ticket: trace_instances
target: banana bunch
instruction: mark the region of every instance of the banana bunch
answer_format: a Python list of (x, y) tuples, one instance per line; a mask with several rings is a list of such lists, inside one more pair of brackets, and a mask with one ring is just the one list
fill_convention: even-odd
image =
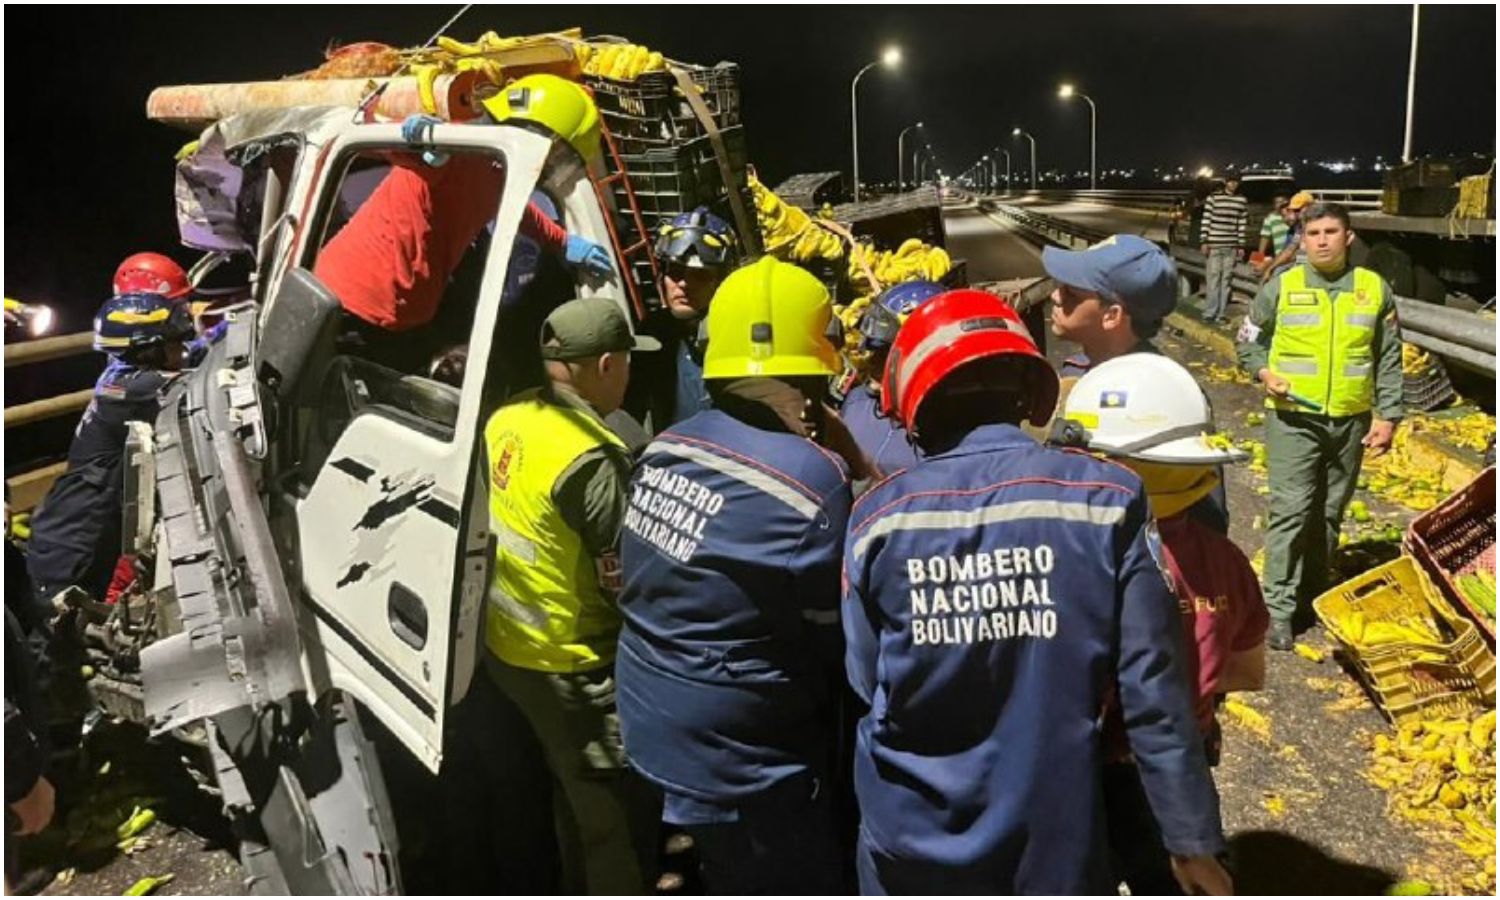
[[(858, 243), (851, 249), (848, 276), (857, 288), (862, 288), (872, 293), (895, 284), (916, 280), (940, 281), (952, 268), (951, 258), (943, 248), (931, 246), (916, 238), (909, 238), (895, 251), (877, 251), (870, 244)], [(876, 284), (870, 284), (868, 273), (873, 274)]]
[[(1444, 643), (1436, 623), (1429, 618), (1421, 616), (1404, 616), (1394, 620), (1371, 620), (1363, 612), (1355, 611), (1332, 623), (1339, 638), (1356, 649), (1368, 649), (1396, 643), (1400, 643), (1441, 648)], [(1442, 662), (1446, 657), (1440, 652), (1418, 650), (1419, 655), (1425, 657), (1431, 654), (1433, 662)]]
[(1393, 734), (1376, 734), (1372, 740), (1373, 760), (1365, 775), (1369, 782), (1388, 792), (1388, 813), (1395, 817), (1431, 827), (1476, 861), (1475, 871), (1455, 874), (1468, 889), (1443, 892), (1494, 894), (1495, 828), (1495, 710), (1489, 710), (1471, 718), (1430, 719), (1405, 723)]
[(585, 74), (621, 81), (634, 81), (643, 73), (666, 70), (666, 61), (663, 54), (640, 45), (626, 44), (605, 44), (599, 45), (581, 44), (578, 53)]
[(842, 325), (843, 345), (840, 349), (846, 361), (867, 378), (879, 376), (875, 370), (875, 359), (871, 352), (862, 348), (862, 335), (859, 329), (860, 322), (869, 306), (877, 299), (875, 294), (865, 294), (847, 304), (835, 306), (834, 311)]
[(844, 254), (844, 242), (840, 236), (811, 218), (801, 209), (787, 204), (752, 176), (749, 181), (763, 243), (767, 252), (783, 261), (808, 262), (815, 260), (839, 260)]
[(1479, 567), (1473, 572), (1460, 575), (1454, 578), (1454, 584), (1463, 595), (1478, 609), (1488, 616), (1491, 622), (1495, 622), (1496, 583), (1494, 573)]
[(1426, 373), (1434, 363), (1430, 353), (1410, 343), (1402, 343), (1402, 370), (1404, 374), (1414, 376)]
[(787, 204), (754, 176), (749, 176), (748, 181), (756, 211), (757, 221), (765, 251), (784, 261), (790, 254), (790, 249), (812, 222), (802, 209)]
[(793, 261), (804, 262), (816, 259), (829, 260), (837, 260), (845, 254), (843, 242), (838, 235), (812, 221), (798, 234), (790, 249), (790, 257)]

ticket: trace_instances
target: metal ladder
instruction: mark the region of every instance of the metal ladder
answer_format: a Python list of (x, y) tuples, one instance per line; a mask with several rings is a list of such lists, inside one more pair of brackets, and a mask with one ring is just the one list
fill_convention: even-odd
[[(646, 309), (632, 263), (643, 254), (649, 266), (653, 285), (660, 275), (653, 251), (652, 235), (645, 225), (635, 193), (618, 150), (618, 145), (607, 123), (600, 117), (601, 130), (613, 169), (608, 175), (596, 178), (589, 175), (601, 207), (606, 211), (605, 221), (612, 243), (617, 249), (623, 270), (622, 274), (626, 289), (638, 320), (645, 319)], [(612, 211), (616, 209), (616, 200), (612, 189), (616, 183), (623, 183), (629, 212), (629, 223), (634, 230), (623, 238)]]

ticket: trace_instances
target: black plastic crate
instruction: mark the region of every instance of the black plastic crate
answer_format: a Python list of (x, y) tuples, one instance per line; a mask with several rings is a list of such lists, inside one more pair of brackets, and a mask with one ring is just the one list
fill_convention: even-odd
[[(649, 225), (655, 225), (655, 220), (691, 210), (699, 205), (715, 205), (716, 201), (727, 199), (728, 193), (712, 141), (705, 136), (672, 149), (655, 150), (636, 155), (621, 155), (621, 161), (628, 174), (636, 200)], [(748, 156), (743, 126), (737, 126), (722, 132), (734, 186), (746, 197)], [(623, 183), (615, 188), (618, 209), (629, 209)]]
[(1430, 412), (1446, 406), (1454, 399), (1456, 393), (1443, 365), (1434, 358), (1421, 373), (1403, 375), (1403, 404), (1407, 410), (1417, 412)]
[(1460, 190), (1456, 187), (1415, 187), (1400, 190), (1397, 200), (1398, 215), (1406, 216), (1435, 217), (1447, 216), (1457, 204)]
[[(704, 128), (670, 72), (643, 73), (636, 81), (619, 81), (597, 76), (586, 76), (584, 81), (594, 92), (596, 104), (610, 129), (622, 143), (622, 153), (633, 153), (688, 142), (704, 135)], [(732, 63), (721, 63), (713, 68), (685, 67), (718, 128), (726, 130), (741, 123), (739, 67)]]
[(1452, 161), (1444, 159), (1421, 159), (1390, 168), (1385, 177), (1385, 186), (1401, 191), (1417, 188), (1440, 188), (1454, 186), (1458, 177)]

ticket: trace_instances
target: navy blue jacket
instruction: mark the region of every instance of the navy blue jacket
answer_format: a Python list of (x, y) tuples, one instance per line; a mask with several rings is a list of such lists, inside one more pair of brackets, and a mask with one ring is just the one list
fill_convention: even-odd
[(61, 589), (75, 584), (83, 588), (96, 600), (102, 600), (121, 550), (124, 451), (129, 421), (154, 422), (159, 409), (159, 393), (172, 377), (171, 373), (138, 368), (113, 359), (96, 383), (93, 397), (78, 426), (69, 449), (67, 470), (58, 478), (31, 519), (32, 534), (27, 547), (28, 570), (39, 600), (44, 602)]
[(880, 476), (890, 475), (902, 469), (915, 465), (920, 457), (920, 452), (908, 438), (906, 431), (896, 420), (879, 415), (879, 399), (867, 385), (859, 385), (849, 392), (841, 408), (841, 417), (860, 448), (876, 467)]
[(659, 435), (644, 453), (634, 473), (620, 551), (624, 582), (619, 601), (624, 620), (616, 662), (617, 700), (625, 747), (634, 767), (669, 793), (701, 801), (732, 804), (798, 775), (823, 773), (843, 649), (839, 623), (839, 570), (851, 496), (847, 468), (841, 459), (801, 436), (753, 427), (719, 410), (707, 410)]
[(1168, 849), (1183, 855), (1211, 854), (1223, 850), (1217, 799), (1193, 718), (1190, 690), (1180, 666), (1180, 614), (1147, 543), (1149, 512), (1139, 478), (1123, 468), (1079, 453), (1044, 449), (1014, 426), (990, 425), (972, 431), (959, 445), (877, 485), (855, 506), (845, 550), (847, 669), (853, 688), (871, 707), (856, 729), (855, 779), (866, 841), (914, 880), (887, 888), (945, 893), (1113, 893), (1105, 858), (1101, 778), (1101, 713), (1112, 684), (1117, 683), (1131, 743)]

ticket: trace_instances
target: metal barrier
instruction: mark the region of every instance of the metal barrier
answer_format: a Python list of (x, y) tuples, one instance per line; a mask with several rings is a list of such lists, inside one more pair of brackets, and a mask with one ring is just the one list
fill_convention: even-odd
[[(1402, 339), (1463, 367), (1494, 377), (1496, 373), (1495, 322), (1477, 314), (1398, 295), (1395, 299), (1402, 326)], [(1032, 212), (1026, 208), (983, 200), (980, 207), (997, 213), (1025, 231), (1057, 245), (1071, 249), (1088, 246), (1106, 237), (1105, 233), (1055, 217)], [(1167, 248), (1174, 260), (1182, 283), (1181, 296), (1187, 296), (1189, 278), (1204, 278), (1206, 268), (1206, 258), (1195, 248), (1175, 245)], [(1231, 292), (1244, 297), (1254, 297), (1261, 285), (1259, 272), (1243, 263), (1235, 266), (1231, 280)]]
[[(5, 368), (35, 364), (84, 354), (92, 350), (92, 331), (4, 345)], [(87, 407), (94, 392), (90, 388), (5, 407), (4, 426), (6, 430), (80, 412)], [(66, 468), (66, 463), (55, 463), (19, 473), (6, 479), (11, 491), (11, 508), (17, 512), (26, 511), (39, 503), (53, 482)]]

